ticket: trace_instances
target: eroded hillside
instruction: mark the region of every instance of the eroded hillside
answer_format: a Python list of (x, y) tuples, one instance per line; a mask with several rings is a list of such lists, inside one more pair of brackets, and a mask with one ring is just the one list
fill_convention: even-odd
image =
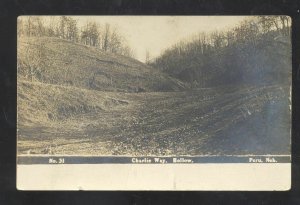
[(63, 85), (69, 85), (82, 88), (106, 91), (135, 92), (154, 91), (172, 91), (179, 90), (185, 87), (183, 83), (176, 79), (172, 78), (158, 70), (136, 60), (128, 57), (116, 54), (105, 52), (97, 48), (74, 43), (63, 39), (46, 37), (37, 37), (25, 38), (18, 39), (18, 80), (36, 81), (44, 83)]

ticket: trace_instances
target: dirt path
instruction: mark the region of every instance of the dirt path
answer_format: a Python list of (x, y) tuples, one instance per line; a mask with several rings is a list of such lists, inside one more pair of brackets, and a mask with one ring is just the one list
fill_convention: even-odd
[(54, 123), (50, 127), (46, 123), (43, 127), (33, 126), (29, 127), (20, 125), (18, 132), (19, 136), (18, 145), (19, 154), (53, 154), (88, 155), (131, 155), (141, 156), (160, 155), (164, 156), (169, 155), (240, 154), (266, 154), (279, 153), (283, 154), (289, 152), (289, 130), (288, 89), (279, 86), (259, 87), (239, 89), (202, 89), (184, 92), (140, 93), (119, 93), (111, 94), (111, 98), (126, 102), (126, 104), (111, 110), (102, 110), (97, 112), (77, 115), (65, 120)]

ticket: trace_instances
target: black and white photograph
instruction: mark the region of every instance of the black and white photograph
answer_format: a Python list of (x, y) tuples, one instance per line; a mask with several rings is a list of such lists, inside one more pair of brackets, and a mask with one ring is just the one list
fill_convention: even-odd
[(17, 152), (18, 164), (88, 164), (101, 164), (122, 163), (128, 164), (213, 163), (290, 163), (291, 145), (291, 94), (292, 72), (291, 18), (287, 16), (19, 16), (17, 20)]

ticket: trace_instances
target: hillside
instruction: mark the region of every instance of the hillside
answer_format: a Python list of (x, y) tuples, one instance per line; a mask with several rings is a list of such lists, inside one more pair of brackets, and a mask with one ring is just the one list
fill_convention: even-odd
[(69, 155), (112, 155), (145, 156), (193, 155), (272, 154), (289, 154), (290, 115), (289, 110), (289, 88), (280, 86), (254, 87), (201, 89), (181, 92), (155, 92), (133, 93), (94, 91), (75, 87), (22, 81), (18, 83), (18, 154), (46, 154)]
[(152, 61), (152, 66), (156, 67), (168, 74), (184, 82), (189, 83), (198, 88), (225, 86), (231, 85), (235, 86), (246, 85), (269, 85), (280, 84), (291, 85), (292, 60), (290, 27), (285, 22), (290, 20), (289, 17), (271, 17), (267, 19), (261, 16), (244, 22), (229, 31), (224, 31), (209, 33), (200, 33), (191, 39), (183, 40), (174, 45), (168, 49), (158, 57)]
[(216, 86), (209, 88), (198, 88), (188, 89), (186, 84), (136, 60), (124, 56), (103, 52), (92, 47), (76, 44), (57, 38), (42, 37), (44, 38), (26, 38), (18, 42), (17, 122), (18, 154), (25, 155), (91, 155), (105, 156), (110, 155), (144, 156), (205, 155), (278, 154), (290, 154), (290, 87), (284, 83), (275, 82), (274, 85), (264, 85)]
[(63, 85), (70, 85), (75, 87), (98, 90), (107, 91), (135, 92), (154, 91), (171, 91), (178, 90), (185, 86), (182, 82), (168, 76), (160, 71), (131, 58), (116, 54), (105, 52), (97, 48), (74, 43), (63, 39), (48, 37), (25, 37), (18, 40), (18, 76), (19, 80), (35, 81), (52, 84)]

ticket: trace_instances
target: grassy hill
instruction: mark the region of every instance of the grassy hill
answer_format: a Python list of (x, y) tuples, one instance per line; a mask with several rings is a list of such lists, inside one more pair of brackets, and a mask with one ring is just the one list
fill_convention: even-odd
[(44, 37), (33, 37), (31, 38), (23, 38), (18, 40), (18, 76), (19, 80), (35, 81), (52, 84), (63, 85), (71, 85), (76, 87), (106, 91), (136, 92), (151, 91), (171, 91), (178, 90), (185, 86), (182, 82), (170, 77), (162, 72), (134, 59), (120, 55), (104, 52), (97, 48), (74, 43), (66, 40), (56, 38)]
[(29, 38), (18, 41), (18, 65), (17, 120), (18, 154), (97, 155), (119, 155), (138, 156), (177, 155), (272, 154), (288, 154), (290, 150), (290, 115), (289, 86), (278, 84), (270, 86), (222, 86), (210, 88), (183, 89), (187, 86), (180, 81), (168, 76), (153, 68), (133, 59), (126, 57), (103, 52), (97, 49), (54, 38)]

